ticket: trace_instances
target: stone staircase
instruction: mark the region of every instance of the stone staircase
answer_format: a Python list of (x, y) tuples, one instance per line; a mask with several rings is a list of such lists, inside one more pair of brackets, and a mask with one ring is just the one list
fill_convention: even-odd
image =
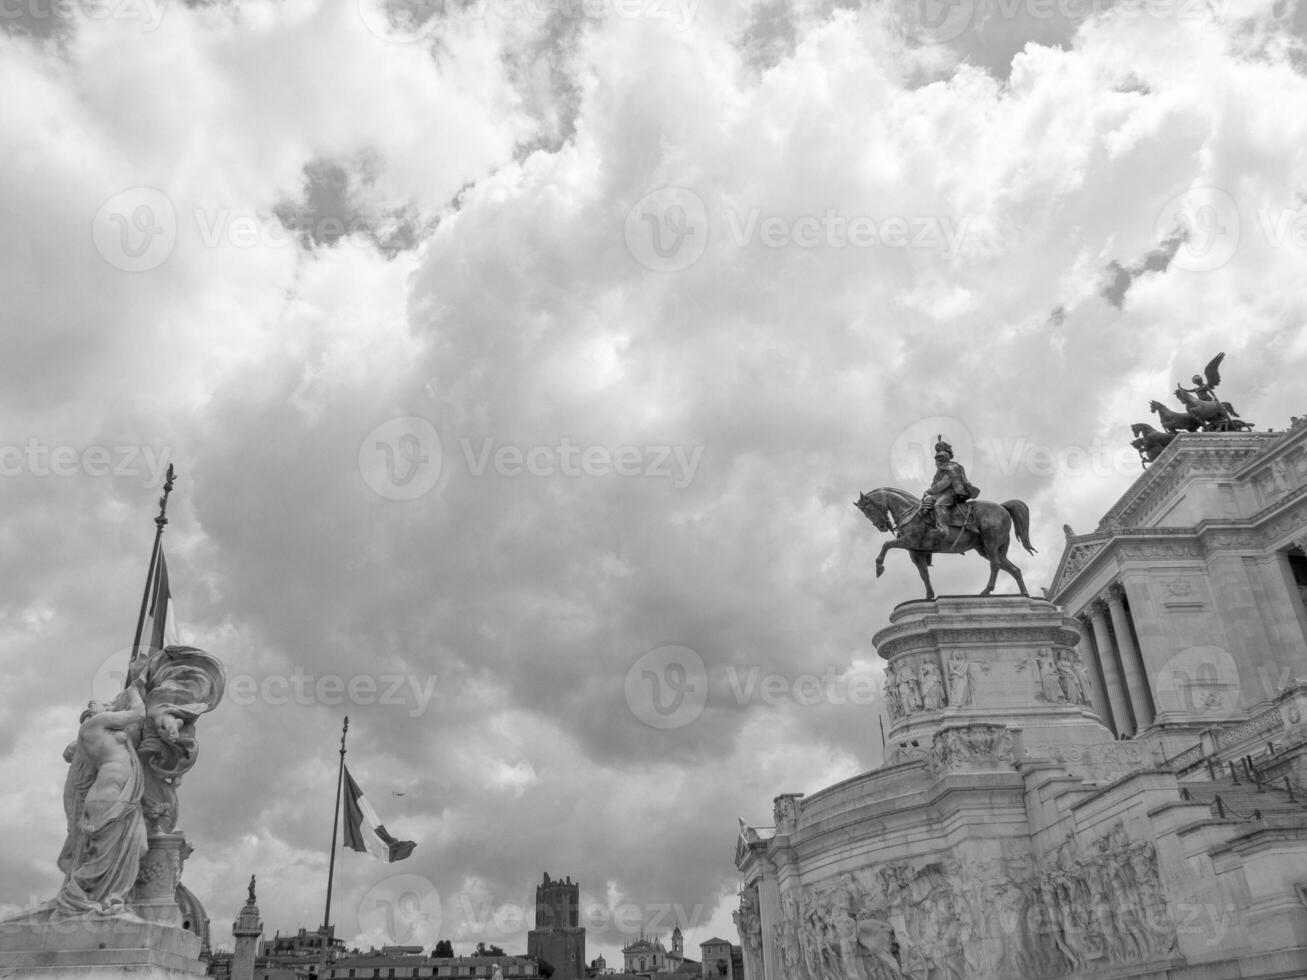
[[(1242, 779), (1237, 783), (1227, 775), (1213, 780), (1188, 781), (1181, 784), (1181, 795), (1195, 802), (1208, 804), (1214, 816), (1221, 816), (1220, 810), (1224, 808), (1224, 816), (1230, 819), (1253, 820), (1259, 813), (1262, 819), (1285, 818), (1307, 822), (1307, 799), (1296, 793), (1292, 796), (1283, 786), (1277, 787), (1266, 785), (1260, 790), (1254, 783)], [(1219, 796), (1221, 805), (1216, 804)]]

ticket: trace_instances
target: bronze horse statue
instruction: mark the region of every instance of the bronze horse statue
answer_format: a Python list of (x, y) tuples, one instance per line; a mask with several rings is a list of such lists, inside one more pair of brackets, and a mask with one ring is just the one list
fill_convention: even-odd
[(1187, 411), (1179, 412), (1173, 410), (1156, 400), (1151, 400), (1150, 405), (1151, 411), (1158, 414), (1160, 423), (1166, 433), (1174, 434), (1179, 431), (1195, 432), (1201, 428), (1201, 422)]
[(1175, 433), (1167, 432), (1160, 432), (1147, 423), (1137, 423), (1132, 426), (1132, 432), (1135, 438), (1130, 445), (1139, 452), (1142, 466), (1146, 468), (1147, 463), (1154, 461), (1175, 437)]
[(855, 505), (880, 531), (897, 534), (894, 539), (884, 544), (876, 561), (876, 576), (883, 575), (886, 551), (895, 548), (907, 550), (925, 585), (928, 600), (935, 598), (928, 571), (933, 553), (961, 554), (974, 550), (990, 563), (990, 578), (981, 596), (991, 595), (1000, 568), (1016, 579), (1021, 595), (1029, 596), (1020, 569), (1006, 558), (1013, 528), (1018, 540), (1028, 553), (1037, 553), (1029, 540), (1029, 509), (1023, 501), (1011, 500), (1002, 504), (978, 499), (956, 509), (958, 514), (969, 514), (971, 518), (962, 527), (951, 527), (945, 536), (935, 528), (934, 521), (923, 518), (921, 501), (899, 488), (883, 487), (860, 495)]
[(1252, 424), (1239, 418), (1238, 414), (1230, 402), (1202, 399), (1178, 385), (1174, 394), (1186, 407), (1189, 415), (1199, 423), (1205, 431), (1238, 431), (1252, 428)]

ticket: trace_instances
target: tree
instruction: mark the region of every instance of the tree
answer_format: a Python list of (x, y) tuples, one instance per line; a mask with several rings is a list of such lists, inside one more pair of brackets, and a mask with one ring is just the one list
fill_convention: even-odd
[(503, 949), (495, 945), (488, 946), (482, 941), (478, 943), (476, 948), (472, 954), (475, 957), (501, 957), (506, 955)]
[(455, 954), (452, 947), (452, 942), (447, 939), (442, 939), (437, 942), (432, 952), (432, 956), (436, 958), (453, 958)]

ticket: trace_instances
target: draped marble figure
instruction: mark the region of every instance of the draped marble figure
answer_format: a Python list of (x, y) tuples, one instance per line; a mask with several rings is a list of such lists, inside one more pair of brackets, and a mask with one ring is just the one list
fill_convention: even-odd
[(126, 902), (138, 874), (140, 862), (148, 847), (145, 821), (140, 807), (145, 778), (137, 751), (146, 721), (145, 705), (139, 689), (133, 685), (107, 705), (92, 701), (82, 714), (77, 739), (64, 752), (70, 766), (63, 794), (68, 834), (57, 864), (66, 877), (53, 904), (58, 912), (119, 914), (127, 910)]
[(109, 704), (92, 701), (80, 716), (77, 738), (63, 753), (69, 765), (64, 794), (67, 835), (57, 862), (65, 877), (56, 898), (38, 910), (37, 915), (132, 915), (132, 896), (152, 834), (171, 834), (176, 826), (178, 810), (177, 789), (184, 774), (194, 766), (198, 753), (194, 722), (220, 702), (225, 686), (225, 673), (216, 658), (193, 647), (171, 646), (139, 658), (128, 668), (128, 687)]

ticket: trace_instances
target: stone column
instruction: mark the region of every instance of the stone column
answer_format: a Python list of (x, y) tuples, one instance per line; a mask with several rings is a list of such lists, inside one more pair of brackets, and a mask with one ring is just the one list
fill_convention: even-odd
[(1120, 585), (1114, 583), (1108, 590), (1108, 605), (1126, 686), (1138, 731), (1150, 725), (1154, 718), (1149, 678), (1145, 675), (1141, 657), (1132, 635), (1128, 616), (1123, 603), (1124, 591)]
[(1102, 599), (1095, 599), (1089, 606), (1094, 639), (1112, 716), (1115, 723), (1115, 731), (1119, 734), (1138, 727), (1126, 698), (1123, 680), (1117, 664), (1117, 655), (1106, 620), (1107, 608)]
[(1093, 675), (1094, 689), (1091, 694), (1094, 708), (1106, 725), (1113, 731), (1119, 730), (1110, 701), (1101, 654), (1096, 648), (1091, 619), (1086, 613), (1076, 617), (1080, 623), (1084, 638), (1081, 645), (1077, 648), (1082, 658), (1088, 665)]
[(776, 938), (776, 926), (781, 920), (780, 894), (776, 866), (768, 859), (762, 862), (763, 874), (758, 883), (759, 912), (761, 923), (761, 947), (763, 974), (764, 980), (789, 980), (785, 977)]
[(251, 878), (249, 897), (232, 928), (235, 939), (235, 949), (232, 962), (231, 980), (253, 980), (255, 971), (258, 940), (262, 932), (263, 927), (254, 894), (254, 882)]

